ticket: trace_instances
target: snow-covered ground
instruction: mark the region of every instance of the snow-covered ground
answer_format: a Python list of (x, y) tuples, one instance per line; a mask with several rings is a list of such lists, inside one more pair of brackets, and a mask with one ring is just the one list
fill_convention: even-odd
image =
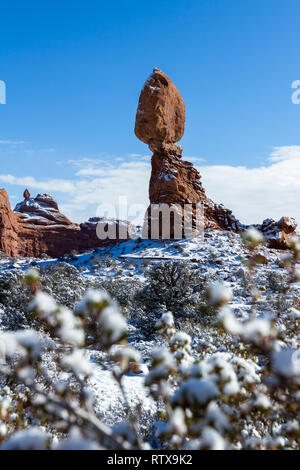
[[(243, 292), (242, 286), (246, 270), (242, 260), (246, 255), (238, 234), (213, 231), (207, 231), (203, 239), (161, 241), (157, 240), (132, 240), (121, 243), (114, 246), (96, 249), (83, 254), (67, 257), (63, 260), (78, 269), (83, 279), (112, 280), (123, 279), (145, 281), (144, 271), (147, 266), (161, 261), (176, 260), (184, 260), (189, 262), (192, 269), (210, 277), (217, 276), (233, 291), (233, 298), (231, 303), (232, 311), (239, 319), (247, 319), (251, 307), (250, 302)], [(111, 414), (123, 400), (118, 387), (110, 372), (97, 365), (97, 351), (88, 349), (85, 353), (94, 366), (95, 372), (89, 384), (96, 399), (96, 408), (100, 415)], [(149, 350), (156, 345), (151, 341), (134, 341), (135, 332), (133, 327), (130, 337), (136, 348), (143, 354), (142, 374), (128, 374), (125, 378), (124, 386), (129, 402), (132, 407), (141, 402), (145, 410), (151, 413), (155, 408), (154, 403), (144, 387), (144, 378), (149, 362)], [(284, 272), (278, 264), (284, 252), (261, 247), (258, 252), (265, 257), (268, 263), (259, 265), (257, 269), (257, 276), (258, 286), (264, 286), (270, 272)], [(30, 266), (35, 265), (42, 269), (46, 266), (58, 264), (62, 259), (12, 259), (2, 258), (0, 262), (0, 271), (20, 269), (24, 270)], [(203, 338), (197, 338), (196, 343), (201, 344), (211, 343), (211, 352), (224, 352), (226, 347), (218, 343), (217, 338), (203, 331)], [(102, 263), (101, 260), (107, 255), (115, 261), (112, 265)], [(263, 302), (268, 294), (267, 290), (262, 289), (261, 298), (258, 303)], [(293, 288), (300, 291), (300, 282)], [(265, 316), (270, 312), (264, 311)], [(66, 376), (59, 379), (67, 379)]]

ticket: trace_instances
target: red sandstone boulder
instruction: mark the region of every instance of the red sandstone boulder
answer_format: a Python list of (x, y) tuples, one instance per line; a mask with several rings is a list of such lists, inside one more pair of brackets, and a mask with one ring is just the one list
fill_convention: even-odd
[(138, 107), (136, 115), (135, 134), (140, 140), (149, 145), (155, 145), (163, 142), (170, 144), (177, 142), (181, 139), (184, 133), (185, 119), (185, 104), (176, 87), (168, 77), (158, 68), (154, 68), (153, 72), (149, 78), (145, 83), (140, 95)]

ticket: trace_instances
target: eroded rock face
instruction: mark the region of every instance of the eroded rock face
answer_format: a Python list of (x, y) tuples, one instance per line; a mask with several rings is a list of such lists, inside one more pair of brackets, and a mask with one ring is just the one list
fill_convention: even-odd
[[(144, 236), (153, 238), (153, 230), (151, 233), (151, 222), (159, 218), (159, 208), (165, 204), (169, 207), (176, 204), (175, 218), (179, 213), (182, 218), (182, 231), (184, 235), (183, 215), (187, 204), (191, 205), (194, 219), (196, 212), (196, 205), (202, 204), (203, 210), (203, 228), (241, 232), (250, 227), (239, 222), (232, 213), (221, 204), (216, 204), (207, 197), (201, 181), (201, 175), (191, 162), (182, 160), (182, 148), (174, 144), (182, 138), (184, 132), (185, 114), (184, 103), (176, 87), (166, 75), (159, 69), (155, 69), (145, 84), (141, 93), (136, 117), (135, 132), (137, 137), (148, 145), (153, 154), (151, 162), (152, 168), (149, 189), (150, 205), (145, 216), (144, 231)], [(285, 249), (288, 238), (296, 234), (297, 225), (294, 219), (284, 217), (277, 222), (271, 219), (267, 219), (261, 224), (253, 225), (264, 234), (270, 247)], [(170, 233), (171, 238), (175, 236), (174, 225)], [(162, 235), (162, 229), (160, 225), (159, 234)]]
[[(243, 232), (251, 226), (241, 223), (232, 213), (232, 211), (226, 208), (221, 204), (217, 204), (209, 198), (207, 196), (203, 187), (200, 174), (196, 168), (191, 163), (184, 160), (178, 155), (161, 155), (154, 154), (152, 157), (152, 169), (149, 188), (149, 198), (152, 205), (159, 205), (163, 204), (172, 205), (177, 205), (183, 208), (188, 204), (191, 204), (195, 213), (196, 204), (203, 203), (203, 223), (205, 229), (227, 230), (237, 232)], [(292, 236), (296, 235), (297, 224), (294, 218), (287, 217), (283, 217), (278, 221), (268, 219), (264, 220), (262, 224), (253, 224), (257, 229), (262, 232), (266, 239), (270, 248), (282, 249), (286, 249), (287, 245), (287, 240)], [(146, 220), (146, 226), (150, 224), (150, 209), (149, 207)], [(145, 230), (150, 238), (152, 232)]]
[(184, 133), (185, 121), (185, 104), (176, 87), (168, 77), (159, 69), (155, 68), (149, 78), (145, 83), (140, 95), (138, 107), (136, 115), (135, 132), (136, 136), (142, 141), (147, 144), (153, 149), (160, 146), (160, 143), (173, 144), (181, 139)]
[(51, 225), (55, 224), (68, 226), (73, 224), (67, 217), (60, 213), (58, 206), (56, 202), (51, 195), (47, 194), (38, 194), (35, 198), (31, 198), (27, 189), (24, 193), (24, 200), (16, 205), (14, 211), (24, 214), (24, 222), (28, 223), (32, 223), (36, 225)]
[(18, 235), (19, 231), (19, 219), (17, 215), (12, 211), (7, 193), (3, 188), (0, 191), (0, 250), (8, 256), (16, 256), (13, 254), (18, 252), (19, 243), (20, 243)]
[[(16, 210), (12, 211), (7, 193), (4, 189), (0, 189), (0, 248), (7, 256), (18, 257), (39, 257), (43, 252), (53, 257), (58, 257), (73, 251), (81, 252), (91, 248), (104, 246), (125, 240), (129, 238), (134, 231), (131, 225), (127, 222), (118, 221), (111, 219), (92, 218), (87, 222), (79, 225), (72, 222), (60, 212), (56, 201), (48, 194), (38, 194), (35, 198), (31, 198), (29, 192), (24, 195), (25, 200), (15, 206)], [(102, 233), (113, 227), (113, 232), (117, 234), (115, 239), (99, 239), (97, 232), (97, 226), (100, 221), (103, 226)], [(125, 238), (119, 239), (119, 227), (123, 226), (122, 237), (126, 233)]]
[(172, 203), (196, 203), (201, 200), (201, 196), (206, 197), (202, 186), (200, 173), (195, 169), (191, 163), (183, 160), (180, 155), (172, 154), (159, 155), (155, 154), (152, 157), (152, 170), (150, 182), (149, 193), (150, 202), (155, 204), (163, 202), (171, 204)]

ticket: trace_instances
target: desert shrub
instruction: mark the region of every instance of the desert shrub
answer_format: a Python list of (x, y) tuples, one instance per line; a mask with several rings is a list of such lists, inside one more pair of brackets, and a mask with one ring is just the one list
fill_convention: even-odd
[(284, 293), (288, 287), (287, 282), (286, 276), (284, 272), (270, 271), (268, 274), (267, 280), (267, 284), (269, 288), (270, 289), (274, 292), (277, 293)]
[(211, 247), (209, 250), (208, 257), (208, 262), (211, 264), (222, 264), (222, 260), (219, 257), (219, 253), (216, 249)]
[(105, 253), (101, 258), (101, 265), (105, 267), (111, 267), (109, 268), (116, 267), (117, 263), (115, 259), (111, 257), (108, 253)]
[(75, 303), (83, 294), (88, 287), (87, 281), (83, 278), (75, 267), (66, 262), (58, 262), (60, 263), (47, 265), (40, 271), (40, 281), (42, 286), (45, 291), (54, 297), (56, 301), (68, 307), (73, 308)]
[(300, 297), (299, 295), (295, 295), (293, 298), (293, 301), (292, 306), (298, 310), (300, 311)]
[[(0, 325), (5, 329), (14, 329), (31, 326), (38, 328), (42, 327), (37, 319), (33, 319), (27, 312), (26, 307), (32, 295), (29, 289), (24, 283), (24, 276), (21, 269), (13, 269), (15, 270), (0, 271), (0, 308), (3, 310), (0, 313)], [(65, 262), (61, 262), (53, 264), (47, 264), (40, 270), (36, 265), (34, 268), (39, 274), (39, 281), (43, 290), (53, 297), (57, 302), (70, 308), (74, 308), (75, 303), (89, 287), (94, 287), (100, 284), (96, 280), (87, 278), (80, 275), (79, 271), (73, 266)]]
[(195, 276), (193, 280), (193, 273), (189, 268), (188, 263), (173, 261), (169, 261), (167, 262), (161, 262), (156, 265), (150, 267), (145, 271), (145, 275), (147, 282), (144, 290), (141, 295), (149, 309), (153, 309), (153, 306), (163, 306), (169, 309), (175, 306), (183, 305), (188, 297), (193, 293), (196, 282)]
[(26, 306), (30, 298), (30, 291), (26, 286), (23, 281), (24, 280), (22, 271), (19, 269), (13, 269), (15, 270), (0, 271), (0, 326), (5, 329), (7, 328), (13, 330), (30, 325), (26, 314)]
[(218, 277), (206, 274), (202, 274), (197, 270), (192, 269), (190, 263), (186, 261), (168, 261), (166, 262), (161, 262), (145, 270), (145, 276), (146, 280), (144, 289), (137, 293), (136, 298), (137, 303), (148, 312), (166, 310), (171, 310), (176, 318), (187, 316), (191, 316), (198, 315), (198, 318), (209, 315), (211, 311), (207, 306), (205, 298), (207, 285)]
[(100, 283), (99, 286), (110, 294), (112, 298), (116, 300), (122, 308), (123, 313), (127, 316), (136, 308), (135, 302), (135, 298), (139, 292), (143, 289), (143, 283), (137, 280), (125, 279), (116, 279), (114, 280), (107, 280)]

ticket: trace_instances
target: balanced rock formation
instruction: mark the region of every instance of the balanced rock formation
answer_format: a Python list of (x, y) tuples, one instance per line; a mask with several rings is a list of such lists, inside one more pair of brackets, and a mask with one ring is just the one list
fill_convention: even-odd
[(158, 68), (154, 68), (153, 73), (146, 82), (141, 92), (136, 116), (135, 133), (138, 138), (149, 146), (152, 151), (159, 149), (161, 145), (167, 146), (170, 152), (173, 143), (178, 142), (182, 137), (184, 133), (185, 119), (185, 104), (177, 89), (170, 79)]
[[(183, 137), (185, 123), (185, 108), (184, 103), (177, 89), (170, 79), (159, 69), (155, 68), (149, 78), (145, 83), (140, 95), (136, 116), (135, 133), (138, 138), (148, 145), (153, 154), (151, 162), (152, 168), (149, 189), (150, 205), (145, 216), (144, 231), (144, 236), (153, 238), (153, 234), (151, 222), (159, 217), (160, 207), (165, 204), (170, 207), (175, 207), (182, 221), (182, 232), (184, 236), (184, 212), (187, 205), (191, 205), (194, 225), (197, 207), (202, 204), (203, 222), (204, 228), (241, 232), (250, 227), (239, 222), (230, 211), (220, 204), (215, 203), (207, 197), (201, 181), (201, 175), (191, 162), (182, 160), (182, 147), (175, 144)], [(283, 217), (278, 223), (271, 219), (266, 219), (261, 225), (253, 225), (262, 232), (268, 241), (269, 247), (285, 249), (288, 238), (296, 234), (297, 224), (293, 218)], [(174, 237), (174, 214), (171, 223), (170, 238)], [(162, 226), (160, 225), (157, 235), (162, 236)]]
[[(73, 223), (59, 211), (56, 201), (48, 194), (38, 194), (35, 198), (31, 198), (28, 189), (24, 193), (24, 200), (15, 207), (14, 211), (12, 211), (7, 193), (4, 189), (0, 189), (0, 250), (8, 256), (19, 257), (38, 257), (43, 253), (53, 257), (58, 257), (69, 253), (73, 251), (82, 252), (88, 249), (104, 246), (125, 240), (131, 237), (134, 231), (133, 227), (127, 222), (101, 218), (92, 218), (87, 222), (80, 224)], [(99, 238), (99, 226), (103, 235), (108, 231), (116, 237)], [(118, 238), (122, 226), (122, 239)]]

